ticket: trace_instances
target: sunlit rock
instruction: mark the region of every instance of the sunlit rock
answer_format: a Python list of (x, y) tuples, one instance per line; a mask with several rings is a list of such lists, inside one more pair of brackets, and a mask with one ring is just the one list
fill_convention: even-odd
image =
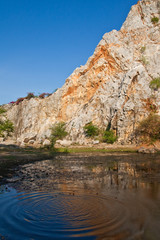
[(43, 143), (43, 146), (48, 146), (52, 143), (47, 139), (45, 139)]

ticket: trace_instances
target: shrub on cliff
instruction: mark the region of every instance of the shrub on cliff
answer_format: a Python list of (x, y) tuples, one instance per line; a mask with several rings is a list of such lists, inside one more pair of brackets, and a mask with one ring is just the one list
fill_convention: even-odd
[(5, 110), (1, 105), (0, 108), (0, 115), (5, 113), (6, 112), (6, 108)]
[(30, 99), (35, 97), (34, 93), (31, 92), (27, 94), (26, 99), (30, 100)]
[[(9, 136), (12, 131), (13, 133), (14, 128), (13, 124), (10, 120), (6, 119), (8, 120), (2, 120), (3, 118), (1, 119), (0, 120), (0, 137)], [(5, 115), (4, 113), (7, 111), (1, 106), (0, 107), (0, 116), (1, 114), (4, 118)]]
[(19, 105), (19, 103), (26, 99), (29, 100), (32, 98), (33, 98), (37, 97), (33, 94), (35, 93), (28, 93), (27, 96), (22, 98), (22, 97), (17, 99), (16, 103), (15, 101), (16, 105)]
[(39, 96), (39, 98), (44, 99), (46, 97), (46, 93), (41, 93)]
[(160, 87), (160, 77), (156, 78), (154, 78), (150, 83), (149, 87), (153, 90), (158, 90)]
[(146, 49), (146, 46), (142, 46), (140, 50), (141, 53), (144, 53)]
[(14, 101), (12, 101), (8, 104), (15, 104), (17, 102)]
[(11, 132), (12, 133), (14, 129), (13, 123), (9, 120), (6, 120), (4, 121), (0, 120), (0, 137), (9, 136)]
[(157, 140), (160, 140), (160, 116), (155, 114), (150, 114), (148, 117), (140, 122), (139, 125), (136, 130), (136, 134), (140, 136), (141, 137), (143, 141), (149, 142), (153, 142)]
[(16, 105), (20, 105), (18, 104), (23, 101), (25, 98), (18, 98), (16, 102)]
[(61, 140), (68, 135), (68, 132), (66, 131), (66, 127), (64, 122), (60, 122), (56, 124), (51, 128), (51, 134), (50, 139), (51, 143), (51, 147), (54, 148), (54, 145), (56, 141), (57, 140), (61, 139)]
[(151, 113), (157, 113), (158, 109), (158, 107), (155, 100), (156, 100), (155, 96), (151, 95), (149, 98), (145, 99), (143, 99), (144, 104), (145, 102), (144, 106), (147, 111)]
[(149, 63), (145, 56), (143, 56), (141, 57), (141, 61), (144, 65), (148, 65)]
[(41, 93), (39, 96), (39, 98), (44, 99), (46, 97), (50, 96), (52, 94), (48, 93)]
[(111, 130), (106, 129), (108, 130), (104, 131), (103, 137), (103, 141), (107, 143), (113, 144), (117, 139), (117, 137), (114, 132), (115, 131)]
[(91, 137), (98, 136), (99, 132), (99, 130), (97, 126), (96, 126), (92, 124), (94, 123), (90, 122), (83, 127), (85, 134), (87, 137)]
[(159, 22), (159, 18), (157, 17), (153, 17), (151, 20), (152, 23), (155, 24)]

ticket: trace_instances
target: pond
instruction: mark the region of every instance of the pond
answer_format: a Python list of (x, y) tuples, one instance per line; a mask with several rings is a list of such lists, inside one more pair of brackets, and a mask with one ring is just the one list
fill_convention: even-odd
[(57, 155), (50, 160), (40, 161), (17, 166), (12, 174), (8, 174), (5, 184), (1, 185), (0, 190), (0, 239), (15, 240), (30, 240), (71, 239), (84, 239), (88, 240), (97, 239), (119, 240), (132, 239), (141, 239), (148, 240), (159, 239), (160, 233), (160, 155), (124, 154), (106, 154), (68, 154)]

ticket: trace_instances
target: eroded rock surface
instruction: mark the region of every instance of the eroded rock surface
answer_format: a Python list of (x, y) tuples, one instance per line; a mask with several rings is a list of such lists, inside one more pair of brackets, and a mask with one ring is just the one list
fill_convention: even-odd
[(90, 121), (102, 128), (106, 128), (109, 122), (118, 136), (119, 143), (131, 143), (135, 141), (135, 136), (134, 131), (139, 121), (148, 116), (151, 110), (145, 102), (152, 100), (157, 107), (157, 113), (160, 114), (160, 90), (150, 90), (149, 85), (150, 81), (155, 78), (160, 76), (160, 22), (153, 24), (151, 20), (154, 16), (160, 18), (160, 1), (154, 0), (150, 1), (142, 0), (132, 7), (130, 12), (120, 31), (113, 30), (112, 32), (105, 34), (95, 50), (94, 54), (90, 57), (85, 65), (78, 68), (67, 78), (64, 86), (49, 97), (44, 99), (33, 98), (30, 100), (25, 100), (18, 105), (10, 106), (7, 113), (9, 119), (13, 121), (16, 129), (15, 136), (18, 142), (22, 142), (26, 139), (41, 143), (50, 136), (50, 126), (56, 122), (61, 121), (66, 122), (69, 135), (67, 138), (73, 142), (82, 142), (85, 137), (83, 130), (83, 126)]

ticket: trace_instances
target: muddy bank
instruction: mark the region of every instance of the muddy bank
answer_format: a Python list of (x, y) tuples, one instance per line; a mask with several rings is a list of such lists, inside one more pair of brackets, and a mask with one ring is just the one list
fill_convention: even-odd
[[(34, 148), (30, 146), (26, 147), (27, 148), (22, 148), (14, 144), (0, 144), (0, 183), (4, 183), (6, 178), (11, 177), (14, 173), (15, 168), (22, 165), (44, 160), (55, 159), (60, 156), (73, 155), (77, 157), (86, 156), (104, 156), (110, 154), (117, 154), (121, 157), (123, 152), (124, 154), (131, 153), (136, 153), (138, 150), (137, 146), (128, 146), (110, 145), (106, 148), (103, 144), (96, 147), (94, 146), (86, 146), (88, 147), (81, 146), (75, 145), (77, 146), (71, 146), (67, 148), (58, 148), (57, 147), (55, 151), (50, 151), (49, 149), (43, 148)], [(142, 153), (154, 153), (154, 150), (153, 152), (147, 149), (153, 149), (149, 146), (149, 147), (145, 146), (144, 148), (143, 146), (140, 148)], [(146, 148), (147, 150), (145, 151)]]
[(31, 163), (37, 161), (48, 159), (51, 159), (53, 154), (49, 152), (43, 151), (45, 150), (27, 148), (25, 149), (20, 148), (15, 145), (7, 145), (9, 146), (4, 145), (0, 145), (0, 182), (6, 181), (5, 180), (5, 178), (11, 176), (14, 172), (14, 168), (17, 166), (22, 165), (27, 163)]
[(35, 191), (43, 191), (47, 189), (54, 189), (58, 185), (63, 183), (64, 184), (71, 185), (69, 184), (80, 186), (81, 183), (86, 184), (86, 186), (95, 181), (106, 182), (106, 186), (111, 188), (115, 185), (117, 185), (119, 189), (123, 188), (124, 186), (128, 188), (136, 188), (138, 182), (156, 182), (160, 183), (159, 171), (160, 161), (160, 155), (146, 155), (135, 153), (100, 153), (96, 154), (90, 153), (83, 153), (79, 154), (59, 154), (55, 155), (50, 159), (42, 161), (38, 161), (21, 165), (15, 168), (15, 173), (13, 178), (10, 177), (7, 181), (16, 187), (16, 188)]
[[(160, 153), (160, 141), (157, 141), (153, 143), (130, 144), (123, 144), (125, 145), (115, 143), (113, 144), (102, 143), (102, 142), (97, 143), (93, 143), (97, 141), (92, 141), (92, 142), (85, 145), (73, 144), (67, 144), (65, 143), (69, 141), (61, 141), (62, 143), (64, 142), (65, 144), (56, 143), (55, 146), (56, 152), (78, 153), (85, 152), (129, 152), (150, 153)], [(22, 146), (16, 143), (15, 141), (11, 140), (7, 140), (3, 142), (0, 142), (0, 151), (3, 147), (3, 149), (10, 150), (9, 151), (14, 149), (14, 153), (17, 149), (23, 150), (21, 151), (27, 150), (31, 150), (32, 148), (34, 152), (41, 151), (39, 152), (45, 151), (50, 148), (49, 145), (44, 146), (40, 145), (26, 144)]]

